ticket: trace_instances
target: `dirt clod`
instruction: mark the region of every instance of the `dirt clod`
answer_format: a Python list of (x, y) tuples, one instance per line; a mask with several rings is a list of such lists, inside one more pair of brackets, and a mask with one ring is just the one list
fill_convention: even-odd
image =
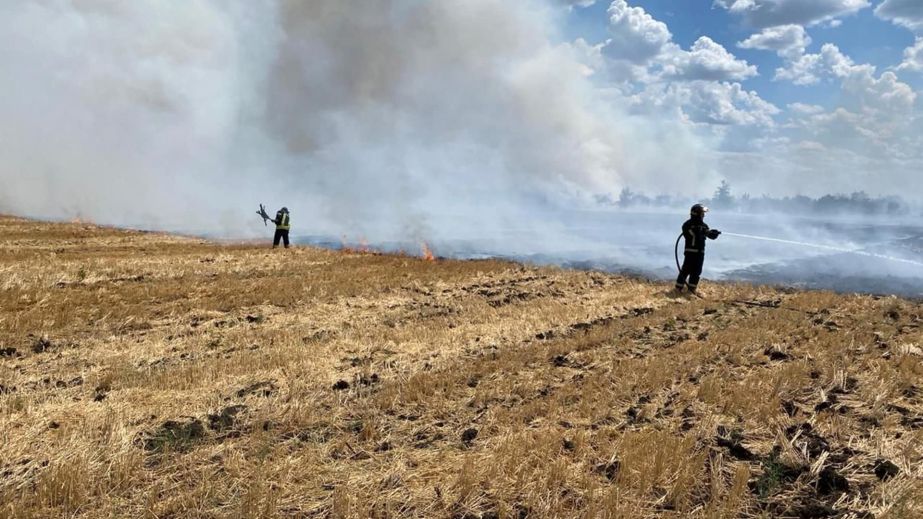
[(42, 336), (33, 343), (32, 350), (35, 353), (42, 353), (51, 350), (54, 346), (51, 340), (46, 336)]
[(817, 519), (829, 517), (833, 517), (837, 515), (837, 511), (833, 508), (825, 504), (818, 501), (808, 502), (795, 508), (792, 515), (801, 519)]
[(380, 379), (379, 374), (374, 373), (370, 375), (362, 375), (359, 379), (359, 384), (363, 386), (371, 386), (379, 383)]
[(466, 447), (471, 445), (478, 436), (479, 432), (476, 428), (467, 428), (461, 435), (461, 441)]
[(837, 492), (847, 492), (849, 489), (849, 484), (847, 479), (831, 467), (827, 467), (822, 470), (818, 476), (817, 486), (817, 490), (820, 495), (828, 495)]
[(764, 350), (764, 354), (768, 356), (770, 360), (775, 361), (782, 361), (787, 360), (791, 357), (787, 353), (775, 347), (771, 347)]
[(874, 472), (877, 478), (882, 481), (886, 481), (900, 474), (900, 470), (899, 467), (889, 460), (880, 459), (876, 461), (874, 468)]
[(742, 445), (742, 436), (740, 432), (735, 430), (729, 431), (723, 426), (718, 426), (718, 435), (715, 439), (715, 443), (720, 447), (727, 449), (729, 454), (735, 458), (746, 461), (753, 460), (755, 457), (751, 451)]
[(207, 417), (209, 421), (209, 428), (218, 431), (223, 431), (232, 428), (235, 424), (236, 418), (238, 414), (247, 409), (247, 406), (243, 405), (233, 405), (222, 409), (218, 414), (209, 414)]
[(620, 460), (614, 460), (612, 461), (599, 464), (595, 467), (595, 472), (603, 476), (610, 481), (614, 481), (617, 477), (621, 468)]

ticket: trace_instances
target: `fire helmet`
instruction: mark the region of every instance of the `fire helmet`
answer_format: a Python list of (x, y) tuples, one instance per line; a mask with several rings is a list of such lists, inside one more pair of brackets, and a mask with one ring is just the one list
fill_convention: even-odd
[(692, 206), (690, 212), (691, 216), (704, 217), (709, 210), (709, 208), (701, 204), (696, 204)]

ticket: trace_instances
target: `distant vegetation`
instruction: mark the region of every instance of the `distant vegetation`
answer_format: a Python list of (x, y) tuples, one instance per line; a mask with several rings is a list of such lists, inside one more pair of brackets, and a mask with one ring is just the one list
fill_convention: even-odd
[(868, 216), (901, 216), (922, 215), (921, 208), (914, 205), (897, 196), (873, 197), (863, 191), (859, 191), (849, 194), (830, 194), (817, 198), (800, 195), (789, 197), (776, 198), (765, 195), (754, 197), (749, 194), (735, 196), (728, 181), (722, 181), (710, 199), (703, 200), (667, 195), (649, 196), (626, 187), (620, 193), (617, 199), (607, 196), (599, 197), (598, 201), (603, 204), (612, 205), (625, 209), (649, 207), (673, 207), (689, 205), (698, 202), (703, 202), (716, 209), (746, 213), (775, 213), (832, 216), (863, 215)]

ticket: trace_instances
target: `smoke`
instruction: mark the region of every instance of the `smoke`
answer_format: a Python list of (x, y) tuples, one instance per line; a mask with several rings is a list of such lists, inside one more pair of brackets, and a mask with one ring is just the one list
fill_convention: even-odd
[(552, 225), (539, 220), (543, 209), (585, 201), (627, 187), (689, 192), (713, 171), (702, 142), (681, 125), (627, 115), (625, 99), (593, 84), (579, 47), (564, 42), (556, 27), (563, 8), (558, 0), (447, 0), (433, 3), (416, 0), (276, 0), (163, 2), (156, 0), (38, 0), (0, 4), (0, 81), (5, 87), (0, 102), (0, 211), (44, 218), (84, 218), (103, 223), (243, 236), (263, 231), (253, 212), (258, 201), (291, 208), (298, 233), (363, 235), (371, 239), (436, 238), (475, 233), (496, 237), (493, 230), (511, 225), (539, 227), (551, 234)]

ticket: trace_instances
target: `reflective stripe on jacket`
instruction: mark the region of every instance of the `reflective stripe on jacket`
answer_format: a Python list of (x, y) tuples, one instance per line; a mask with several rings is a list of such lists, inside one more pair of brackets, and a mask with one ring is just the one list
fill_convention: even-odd
[(710, 229), (708, 225), (700, 218), (693, 217), (684, 223), (682, 229), (685, 240), (685, 252), (698, 253), (704, 253), (705, 249), (707, 236)]
[(290, 230), (290, 217), (289, 213), (285, 213), (280, 210), (277, 214), (275, 220), (277, 230)]

